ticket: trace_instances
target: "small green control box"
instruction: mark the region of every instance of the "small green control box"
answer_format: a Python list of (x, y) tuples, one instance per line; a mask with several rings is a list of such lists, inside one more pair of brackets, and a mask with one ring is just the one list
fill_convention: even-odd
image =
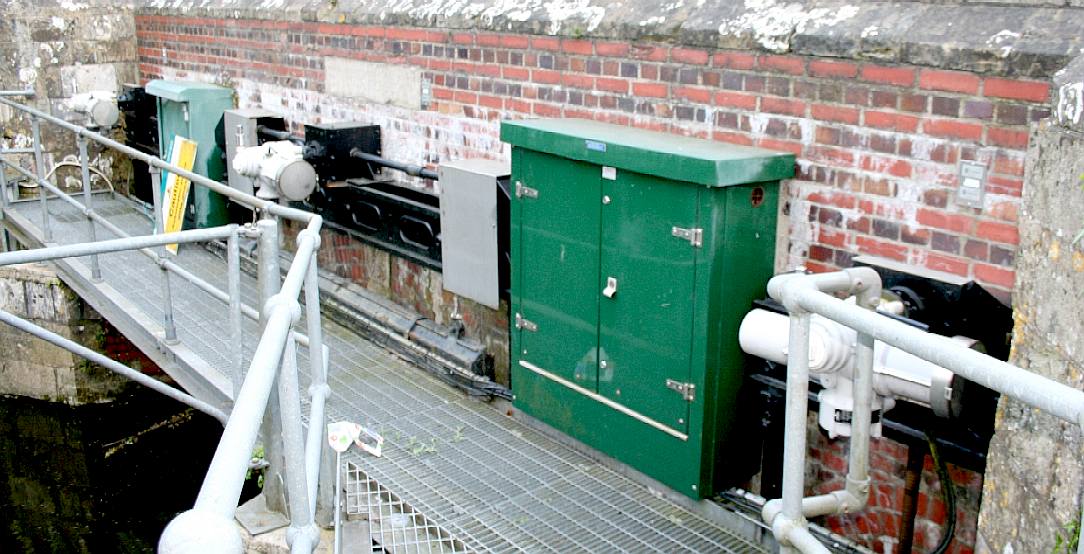
[[(180, 136), (197, 142), (196, 156), (192, 171), (216, 181), (225, 181), (226, 167), (222, 148), (224, 143), (223, 117), (225, 110), (234, 108), (234, 91), (228, 88), (203, 83), (160, 80), (152, 80), (145, 86), (146, 93), (157, 98), (157, 106), (160, 152), (163, 159), (168, 160), (174, 137)], [(186, 210), (185, 228), (209, 228), (229, 223), (226, 198), (204, 187), (193, 185), (189, 194), (190, 200)]]

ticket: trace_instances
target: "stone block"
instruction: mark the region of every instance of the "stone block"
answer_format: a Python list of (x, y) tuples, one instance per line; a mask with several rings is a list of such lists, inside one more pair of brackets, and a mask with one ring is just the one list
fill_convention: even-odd
[(24, 284), (16, 280), (4, 278), (0, 278), (0, 309), (17, 316), (24, 317), (26, 314), (26, 297)]
[(18, 264), (7, 266), (0, 266), (0, 279), (13, 279), (21, 281), (51, 285), (61, 283), (55, 271), (47, 265), (41, 264)]
[(408, 109), (422, 109), (422, 73), (420, 68), (405, 65), (377, 63), (334, 57), (324, 57), (325, 89), (328, 94), (345, 98), (353, 98), (367, 103), (386, 104)]
[[(73, 354), (64, 349), (52, 345), (42, 340), (12, 328), (5, 328), (0, 334), (5, 339), (5, 344), (0, 347), (0, 355), (7, 360), (20, 360), (51, 367), (65, 367), (73, 365), (76, 359)], [(63, 336), (71, 333), (56, 333)]]
[(56, 305), (52, 286), (45, 284), (29, 282), (25, 286), (27, 302), (27, 317), (31, 319), (46, 321), (55, 321)]
[(26, 396), (43, 400), (58, 400), (58, 392), (56, 372), (55, 367), (26, 361), (5, 358), (0, 364), (0, 394), (7, 395)]
[(100, 64), (84, 64), (60, 67), (61, 85), (61, 96), (68, 97), (76, 94), (94, 91), (107, 91), (115, 94), (119, 89), (119, 84), (117, 67), (111, 63), (104, 63)]
[(97, 13), (81, 18), (73, 25), (72, 34), (74, 39), (87, 41), (112, 41), (128, 39), (132, 41), (135, 37), (135, 23), (131, 13)]

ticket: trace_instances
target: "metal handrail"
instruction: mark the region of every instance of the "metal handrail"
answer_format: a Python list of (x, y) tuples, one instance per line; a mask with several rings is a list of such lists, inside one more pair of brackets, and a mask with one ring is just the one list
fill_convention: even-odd
[[(52, 240), (46, 190), (85, 214), (91, 238), (98, 223), (120, 239), (0, 254), (0, 265), (91, 255), (92, 280), (101, 280), (97, 254), (135, 249), (149, 256), (162, 269), (164, 341), (169, 344), (177, 341), (169, 276), (173, 272), (229, 305), (231, 334), (235, 344), (234, 405), (193, 508), (175, 517), (160, 537), (159, 552), (242, 551), (241, 536), (234, 517), (253, 447), (259, 435), (264, 412), (279, 409), (291, 519), (288, 536), (293, 552), (312, 552), (319, 540), (315, 518), (322, 452), (324, 418), (330, 390), (327, 385), (327, 354), (322, 338), (317, 259), (323, 218), (246, 194), (38, 110), (6, 99), (6, 91), (0, 91), (0, 103), (30, 115), (34, 138), (35, 173), (0, 158), (0, 223), (8, 203), (5, 167), (9, 165), (40, 186), (42, 229), (47, 244)], [(158, 171), (168, 171), (258, 211), (271, 219), (245, 231), (249, 235), (273, 234), (274, 239), (261, 238), (260, 267), (278, 267), (278, 218), (307, 223), (298, 236), (296, 251), (284, 281), (256, 312), (240, 302), (240, 260), (238, 244), (239, 229), (236, 225), (165, 234), (161, 222)], [(92, 210), (86, 143), (90, 140), (150, 165), (155, 204), (156, 236), (131, 236)], [(43, 120), (76, 134), (83, 180), (84, 203), (79, 202), (44, 178), (40, 129)], [(152, 249), (168, 244), (227, 238), (228, 292), (221, 291)], [(0, 320), (35, 334), (222, 419), (224, 415), (200, 401), (62, 338), (49, 336), (16, 317), (0, 312)], [(303, 438), (295, 345), (308, 345), (310, 366), (310, 411), (308, 436)], [(264, 328), (246, 372), (242, 374), (241, 315), (262, 319)], [(304, 289), (308, 337), (292, 330), (301, 315), (300, 295)], [(278, 406), (269, 406), (272, 388), (278, 382)]]
[[(1084, 392), (960, 345), (946, 337), (922, 331), (876, 313), (871, 306), (882, 288), (879, 275), (871, 268), (858, 268), (836, 272), (812, 275), (788, 274), (775, 277), (768, 284), (769, 295), (784, 304), (790, 314), (790, 335), (787, 360), (787, 381), (782, 499), (771, 500), (764, 507), (763, 516), (781, 545), (781, 552), (826, 553), (827, 549), (809, 533), (805, 518), (862, 509), (868, 496), (869, 430), (872, 356), (859, 356), (856, 374), (867, 377), (856, 380), (850, 457), (846, 488), (826, 495), (803, 498), (809, 368), (810, 314), (816, 314), (856, 330), (859, 344), (858, 354), (872, 347), (874, 338), (920, 358), (937, 364), (963, 377), (1084, 429)], [(858, 303), (852, 304), (831, 296), (829, 292), (857, 293)], [(1077, 553), (1084, 554), (1084, 541)], [(1080, 520), (1084, 522), (1083, 506)]]
[(23, 105), (0, 96), (0, 105), (6, 105), (29, 115), (34, 119), (39, 119), (50, 123), (124, 154), (133, 159), (142, 161), (152, 167), (167, 171), (189, 180), (194, 184), (206, 187), (243, 205), (282, 218), (306, 223), (317, 216), (313, 213), (280, 205), (274, 202), (258, 198), (193, 172), (171, 164), (155, 156), (147, 154), (83, 127), (68, 122), (31, 107)]
[[(159, 552), (195, 552), (212, 547), (217, 551), (241, 551), (241, 540), (233, 517), (244, 480), (244, 469), (259, 432), (261, 420), (279, 372), (279, 401), (284, 414), (299, 414), (299, 401), (296, 386), (283, 387), (281, 383), (296, 384), (296, 367), (292, 347), (291, 328), (300, 318), (301, 308), (298, 300), (302, 287), (318, 286), (307, 278), (319, 244), (320, 218), (314, 218), (309, 227), (300, 233), (295, 258), (280, 291), (265, 303), (267, 318), (264, 332), (254, 354), (247, 374), (193, 509), (179, 515), (166, 527), (159, 544)], [(291, 507), (291, 552), (311, 552), (320, 537), (314, 522), (316, 489), (309, 486), (309, 473), (318, 470), (319, 462), (307, 468), (300, 433), (300, 418), (291, 417), (283, 421), (287, 482)], [(322, 433), (322, 417), (327, 391), (325, 366), (312, 374), (312, 409), (309, 429), (309, 439)], [(318, 304), (306, 304), (307, 318), (319, 320)]]
[[(237, 233), (236, 224), (218, 228), (194, 230), (155, 236), (136, 237), (92, 243), (85, 243), (0, 253), (0, 266), (48, 261), (64, 258), (84, 256), (123, 251), (141, 247), (159, 246), (172, 243), (192, 243), (225, 238)], [(228, 418), (222, 411), (184, 392), (171, 387), (90, 349), (7, 312), (0, 310), (0, 321), (56, 345), (194, 408), (211, 416), (225, 424)]]
[[(33, 174), (33, 172), (0, 158), (0, 171), (4, 167), (11, 167), (16, 172), (54, 194), (51, 198), (58, 198), (71, 205), (115, 236), (133, 236), (89, 207), (89, 193), (84, 192), (86, 204), (81, 203), (54, 184)], [(142, 248), (138, 251), (153, 260), (158, 265), (182, 278), (224, 304), (230, 305), (232, 296), (218, 287), (209, 283), (195, 274), (149, 248)], [(260, 315), (258, 310), (243, 303), (240, 309), (245, 318), (259, 322)], [(298, 332), (297, 336), (300, 346), (309, 347), (309, 336)], [(92, 268), (91, 272), (95, 279), (101, 275)], [(82, 182), (89, 183), (89, 176)], [(93, 258), (90, 265), (95, 265)]]

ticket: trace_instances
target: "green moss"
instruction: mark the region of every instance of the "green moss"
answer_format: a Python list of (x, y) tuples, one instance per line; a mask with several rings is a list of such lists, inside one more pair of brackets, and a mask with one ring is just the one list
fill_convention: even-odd
[(1051, 554), (1075, 554), (1078, 550), (1080, 534), (1080, 520), (1075, 518), (1061, 527), (1056, 536), (1055, 544)]

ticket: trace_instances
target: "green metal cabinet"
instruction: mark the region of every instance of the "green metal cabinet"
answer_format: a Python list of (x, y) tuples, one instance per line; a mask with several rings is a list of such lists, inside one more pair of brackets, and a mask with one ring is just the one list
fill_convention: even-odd
[(512, 145), (511, 280), (512, 385), (517, 408), (691, 497), (705, 497), (732, 483), (738, 470), (758, 455), (735, 426), (743, 357), (738, 344), (738, 326), (754, 299), (762, 297), (773, 270), (778, 180), (794, 176), (793, 155), (571, 119), (503, 121), (500, 138)]
[[(224, 111), (234, 107), (234, 93), (232, 89), (204, 83), (157, 80), (148, 83), (145, 89), (147, 93), (157, 98), (157, 107), (160, 151), (162, 158), (168, 160), (174, 137), (178, 135), (196, 141), (198, 145), (193, 172), (217, 181), (225, 180), (226, 167), (220, 142), (225, 132), (222, 128)], [(226, 198), (203, 187), (193, 185), (185, 219), (185, 228), (197, 227), (202, 228), (218, 226), (229, 223)]]

